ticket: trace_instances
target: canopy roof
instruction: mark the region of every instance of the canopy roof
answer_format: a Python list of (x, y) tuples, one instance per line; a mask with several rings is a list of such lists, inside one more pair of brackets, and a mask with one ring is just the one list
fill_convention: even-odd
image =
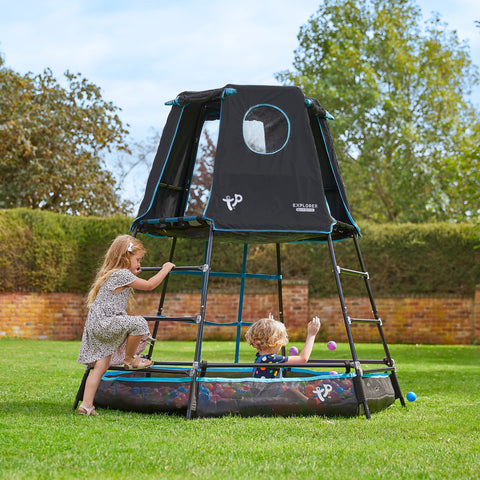
[[(144, 197), (131, 230), (156, 236), (181, 236), (204, 237), (212, 224), (216, 236), (250, 242), (272, 243), (307, 240), (324, 240), (330, 232), (335, 239), (346, 238), (359, 231), (352, 217), (327, 121), (328, 114), (316, 99), (306, 98), (300, 88), (287, 86), (250, 86), (228, 85), (223, 88), (198, 92), (183, 92), (173, 101), (166, 103), (172, 106), (148, 180)], [(185, 217), (199, 140), (204, 123), (213, 119), (220, 120), (211, 190), (203, 215), (196, 217)]]

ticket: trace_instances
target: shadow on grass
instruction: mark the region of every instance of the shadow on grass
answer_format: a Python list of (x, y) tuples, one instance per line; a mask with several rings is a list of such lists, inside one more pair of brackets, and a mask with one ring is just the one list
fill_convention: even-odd
[(12, 400), (8, 401), (0, 402), (0, 413), (2, 416), (13, 415), (24, 415), (37, 417), (42, 416), (46, 417), (51, 416), (58, 417), (59, 414), (68, 415), (74, 412), (73, 407), (73, 401), (69, 404), (62, 402), (55, 402), (40, 400), (31, 400), (25, 401)]

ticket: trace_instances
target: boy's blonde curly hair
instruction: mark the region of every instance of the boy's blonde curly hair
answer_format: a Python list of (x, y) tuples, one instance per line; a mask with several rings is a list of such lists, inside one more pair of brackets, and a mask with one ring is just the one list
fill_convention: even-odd
[(246, 342), (259, 351), (284, 347), (288, 342), (288, 335), (284, 324), (276, 320), (272, 317), (268, 318), (263, 318), (254, 323), (246, 332), (245, 337)]

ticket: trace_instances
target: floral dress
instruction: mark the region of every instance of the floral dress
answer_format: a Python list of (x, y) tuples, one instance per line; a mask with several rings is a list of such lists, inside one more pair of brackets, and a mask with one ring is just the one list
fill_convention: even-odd
[(131, 287), (124, 288), (120, 292), (114, 293), (117, 288), (127, 286), (138, 278), (128, 269), (114, 271), (100, 288), (96, 297), (89, 310), (85, 325), (78, 359), (78, 363), (89, 364), (113, 354), (120, 350), (122, 358), (116, 358), (116, 363), (123, 363), (124, 355), (125, 341), (128, 335), (138, 335), (149, 336), (150, 334), (147, 321), (141, 316), (131, 316), (126, 313), (128, 298), (132, 289)]

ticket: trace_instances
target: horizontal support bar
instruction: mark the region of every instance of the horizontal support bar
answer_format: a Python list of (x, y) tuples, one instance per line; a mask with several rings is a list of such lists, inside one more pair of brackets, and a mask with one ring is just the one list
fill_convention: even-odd
[[(225, 277), (240, 278), (245, 277), (245, 278), (268, 279), (280, 280), (283, 278), (282, 275), (257, 274), (249, 273), (241, 274), (243, 273), (229, 272), (210, 272), (209, 275), (213, 277)], [(208, 270), (208, 266), (206, 263), (205, 265), (195, 266), (177, 266), (172, 269), (173, 273), (181, 274), (200, 275)], [(142, 267), (140, 271), (158, 271), (162, 269), (162, 267)]]
[[(184, 317), (160, 316), (143, 316), (148, 321), (175, 321), (189, 323), (200, 323), (201, 319), (200, 315), (196, 316)], [(229, 323), (220, 322), (204, 321), (204, 325), (209, 326), (241, 326), (248, 327), (252, 325), (252, 322), (227, 322)]]
[(162, 218), (142, 220), (138, 221), (140, 225), (147, 224), (152, 225), (156, 225), (177, 224), (174, 226), (191, 226), (196, 227), (200, 226), (204, 227), (209, 226), (209, 220), (200, 216), (195, 217), (176, 217)]
[[(174, 271), (178, 271), (176, 272), (185, 271), (199, 271), (204, 272), (208, 271), (208, 266), (209, 265), (205, 264), (204, 265), (192, 266), (176, 266), (171, 270)], [(163, 267), (143, 267), (142, 266), (141, 271), (158, 271), (162, 270)]]
[(238, 322), (229, 322), (227, 323), (219, 322), (205, 321), (204, 324), (208, 326), (214, 326), (212, 325), (219, 326), (234, 326), (236, 327), (240, 325), (241, 326), (249, 327), (254, 323), (252, 322), (242, 322), (244, 321)]
[(145, 320), (150, 321), (174, 321), (190, 323), (199, 323), (200, 321), (200, 316), (181, 317), (161, 316), (144, 316)]
[(184, 187), (181, 187), (173, 185), (163, 183), (159, 183), (158, 185), (163, 188), (170, 189), (168, 190), (183, 191), (184, 189)]
[[(210, 272), (210, 277), (221, 277), (240, 278), (244, 277), (247, 278), (268, 279), (272, 279), (279, 280), (283, 278), (282, 275), (278, 275), (256, 274), (249, 273), (241, 274), (243, 273), (221, 272)], [(199, 275), (200, 273), (194, 271), (190, 272), (173, 272), (175, 273), (182, 274)]]
[(367, 272), (352, 270), (340, 267), (341, 266), (337, 266), (337, 271), (339, 274), (344, 273), (350, 275), (364, 277), (368, 279), (369, 279), (369, 273)]
[[(338, 362), (330, 361), (329, 363), (309, 362), (307, 363), (301, 363), (289, 364), (281, 363), (275, 364), (275, 368), (290, 369), (300, 367), (349, 367), (344, 364), (339, 364)], [(225, 368), (234, 367), (251, 368), (255, 368), (259, 366), (259, 363), (238, 363), (234, 364), (212, 363), (208, 362), (206, 368)]]
[(190, 216), (186, 217), (167, 217), (161, 218), (154, 220), (163, 223), (181, 223), (196, 222), (203, 223), (207, 224), (207, 219), (204, 218), (200, 216)]
[(382, 320), (380, 319), (364, 319), (354, 318), (348, 317), (349, 324), (356, 323), (373, 324), (382, 325)]
[(370, 373), (381, 372), (390, 371), (394, 371), (396, 370), (395, 367), (387, 367), (383, 368), (369, 369), (363, 370), (363, 373)]
[[(154, 370), (149, 367), (145, 367), (147, 368), (141, 370), (145, 370), (150, 373), (168, 373), (172, 374), (185, 375), (189, 376), (190, 374), (191, 369), (184, 369), (186, 370), (181, 369), (155, 368)], [(110, 369), (108, 370), (125, 371), (131, 372), (133, 370), (126, 370), (124, 367), (120, 366), (112, 366), (108, 368)], [(158, 362), (154, 362), (154, 365), (157, 365)]]

